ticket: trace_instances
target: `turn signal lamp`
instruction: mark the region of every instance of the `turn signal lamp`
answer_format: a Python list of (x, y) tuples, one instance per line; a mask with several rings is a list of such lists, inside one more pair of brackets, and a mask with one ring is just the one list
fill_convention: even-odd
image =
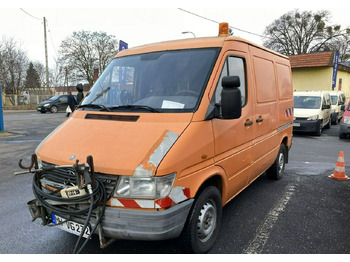
[(229, 36), (229, 24), (225, 22), (224, 23), (220, 23), (219, 26), (219, 36)]

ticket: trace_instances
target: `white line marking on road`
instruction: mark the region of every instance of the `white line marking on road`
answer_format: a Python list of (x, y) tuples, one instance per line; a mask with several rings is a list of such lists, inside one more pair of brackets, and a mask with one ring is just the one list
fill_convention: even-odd
[(279, 215), (284, 211), (286, 206), (294, 193), (295, 189), (295, 185), (288, 185), (285, 190), (284, 194), (266, 216), (263, 223), (258, 227), (255, 237), (252, 239), (248, 245), (243, 251), (244, 254), (257, 254), (261, 253), (263, 249), (269, 238), (272, 229), (278, 219)]

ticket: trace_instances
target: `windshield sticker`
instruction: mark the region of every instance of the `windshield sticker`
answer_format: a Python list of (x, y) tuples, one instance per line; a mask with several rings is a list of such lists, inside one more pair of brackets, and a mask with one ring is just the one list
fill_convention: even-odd
[(162, 107), (160, 108), (165, 109), (183, 109), (185, 106), (186, 105), (181, 103), (165, 100), (163, 100)]

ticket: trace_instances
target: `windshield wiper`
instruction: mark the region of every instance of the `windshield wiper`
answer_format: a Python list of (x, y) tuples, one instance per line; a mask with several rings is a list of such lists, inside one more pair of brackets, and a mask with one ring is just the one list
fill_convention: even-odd
[(131, 110), (135, 109), (139, 109), (146, 110), (152, 112), (158, 113), (161, 112), (149, 106), (143, 105), (123, 105), (121, 106), (109, 107), (110, 110), (127, 109), (131, 109)]
[(91, 104), (87, 104), (81, 105), (77, 108), (97, 108), (102, 109), (99, 111), (111, 111), (110, 109), (105, 106), (101, 104), (95, 104), (89, 103)]

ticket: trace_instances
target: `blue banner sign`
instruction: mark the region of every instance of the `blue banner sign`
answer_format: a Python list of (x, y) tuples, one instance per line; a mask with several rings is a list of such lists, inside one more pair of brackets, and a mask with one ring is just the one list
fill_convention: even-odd
[(119, 42), (119, 51), (121, 51), (125, 49), (128, 49), (128, 44), (124, 42), (121, 40)]
[(337, 74), (338, 68), (339, 56), (339, 52), (336, 52), (335, 56), (333, 69), (332, 84), (332, 89), (333, 91), (336, 85)]

